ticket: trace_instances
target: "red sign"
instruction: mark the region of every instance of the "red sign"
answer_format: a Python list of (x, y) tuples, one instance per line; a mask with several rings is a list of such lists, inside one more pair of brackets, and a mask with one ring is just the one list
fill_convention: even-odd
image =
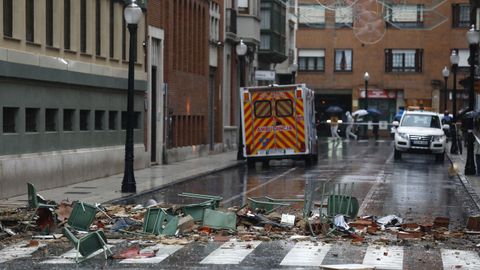
[[(368, 92), (368, 98), (385, 99), (395, 99), (396, 97), (396, 93), (395, 91), (391, 91), (380, 89), (369, 89)], [(364, 89), (360, 89), (360, 98), (365, 98), (365, 91)]]

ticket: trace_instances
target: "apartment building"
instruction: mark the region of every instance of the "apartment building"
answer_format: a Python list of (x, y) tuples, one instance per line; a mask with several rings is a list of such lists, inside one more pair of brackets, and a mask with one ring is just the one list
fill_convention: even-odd
[[(426, 1), (422, 0), (394, 1), (318, 1), (299, 0), (299, 28), (297, 34), (298, 62), (298, 74), (297, 81), (306, 83), (310, 87), (315, 89), (318, 118), (324, 120), (326, 108), (331, 105), (338, 105), (350, 111), (365, 107), (365, 88), (364, 73), (369, 72), (368, 91), (368, 108), (378, 108), (383, 113), (382, 120), (390, 122), (400, 106), (422, 106), (437, 111), (443, 110), (443, 100), (444, 90), (442, 70), (446, 65), (451, 70), (449, 57), (453, 49), (461, 56), (457, 74), (458, 108), (462, 108), (463, 104), (467, 104), (468, 90), (458, 82), (468, 76), (468, 63), (469, 51), (465, 35), (470, 23), (470, 6), (468, 1), (464, 0), (445, 1), (441, 0)], [(448, 83), (449, 108), (451, 108), (451, 92), (453, 80), (451, 74)]]
[[(114, 0), (0, 0), (1, 30), (3, 34), (0, 39), (0, 198), (25, 193), (27, 181), (35, 184), (39, 189), (55, 187), (123, 172), (127, 94), (127, 79), (129, 36), (123, 15), (124, 1)], [(135, 122), (135, 168), (150, 166), (144, 137), (145, 99), (147, 87), (147, 74), (145, 70), (145, 43), (146, 23), (144, 15), (138, 24), (137, 55), (135, 66), (135, 96), (134, 100)], [(137, 1), (143, 9), (145, 15), (146, 10), (143, 1)]]

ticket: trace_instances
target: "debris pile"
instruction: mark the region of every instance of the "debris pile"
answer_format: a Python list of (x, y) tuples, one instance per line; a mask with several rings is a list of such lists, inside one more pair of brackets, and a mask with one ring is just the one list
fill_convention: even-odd
[[(393, 243), (398, 244), (416, 240), (430, 242), (424, 246), (430, 247), (434, 244), (451, 239), (466, 239), (467, 236), (480, 237), (480, 215), (468, 218), (465, 231), (449, 231), (450, 219), (447, 217), (437, 217), (430, 223), (422, 223), (404, 222), (404, 218), (394, 215), (380, 217), (370, 216), (357, 217), (358, 211), (358, 201), (354, 196), (339, 193), (327, 196), (316, 202), (305, 200), (303, 207), (294, 207), (304, 201), (295, 199), (274, 199), (270, 197), (249, 198), (246, 205), (224, 209), (220, 208), (223, 197), (182, 192), (179, 196), (197, 200), (196, 203), (177, 205), (159, 203), (152, 199), (148, 200), (144, 205), (111, 205), (89, 204), (79, 201), (73, 202), (63, 201), (58, 204), (49, 201), (48, 207), (39, 207), (29, 202), (29, 207), (22, 209), (0, 209), (0, 249), (4, 243), (21, 239), (57, 239), (63, 235), (73, 243), (86, 238), (97, 239), (98, 245), (87, 252), (94, 252), (100, 249), (112, 254), (107, 245), (108, 239), (120, 238), (128, 240), (129, 247), (111, 257), (116, 259), (135, 258), (148, 258), (154, 256), (154, 252), (141, 252), (141, 246), (161, 244), (172, 245), (183, 245), (194, 241), (203, 242), (225, 242), (235, 239), (242, 241), (269, 241), (281, 239), (295, 241), (321, 240), (326, 242), (337, 241), (350, 241), (354, 246), (372, 242), (386, 244)], [(78, 249), (79, 254), (88, 257), (84, 249)]]

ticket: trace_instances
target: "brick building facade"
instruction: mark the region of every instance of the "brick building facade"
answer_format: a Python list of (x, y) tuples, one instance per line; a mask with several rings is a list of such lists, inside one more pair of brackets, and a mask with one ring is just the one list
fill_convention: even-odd
[[(368, 72), (370, 76), (369, 85), (369, 107), (379, 108), (384, 114), (384, 120), (391, 121), (399, 106), (419, 106), (430, 107), (436, 111), (443, 110), (444, 85), (441, 71), (446, 66), (450, 69), (449, 57), (452, 49), (457, 49), (461, 58), (456, 82), (469, 75), (466, 60), (468, 56), (468, 46), (465, 36), (469, 23), (468, 0), (442, 1), (406, 1), (403, 6), (383, 4), (379, 1), (358, 0), (352, 7), (341, 10), (325, 8), (316, 1), (301, 0), (299, 4), (299, 28), (297, 34), (297, 42), (299, 66), (297, 82), (304, 82), (316, 91), (318, 110), (320, 114), (328, 105), (340, 105), (346, 110), (355, 110), (364, 107), (364, 73)], [(459, 96), (457, 108), (461, 108), (467, 91), (458, 83)], [(452, 81), (450, 77), (448, 88), (452, 89)], [(451, 100), (447, 106), (451, 109)]]

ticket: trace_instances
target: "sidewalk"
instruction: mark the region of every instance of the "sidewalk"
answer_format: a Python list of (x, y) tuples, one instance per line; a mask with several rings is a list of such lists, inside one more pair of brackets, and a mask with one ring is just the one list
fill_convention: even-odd
[(480, 214), (480, 176), (474, 175), (465, 176), (464, 173), (467, 154), (466, 155), (467, 150), (464, 146), (462, 155), (458, 154), (459, 155), (454, 155), (450, 154), (450, 144), (448, 144), (447, 151), (447, 156), (451, 163), (457, 164), (458, 168), (458, 176), (461, 182), (466, 189), (469, 195), (477, 207), (476, 212)]
[[(174, 163), (173, 164), (152, 166), (152, 167), (135, 171), (136, 187), (137, 191), (134, 195), (138, 195), (151, 191), (160, 189), (166, 186), (193, 178), (205, 175), (236, 166), (244, 161), (237, 161), (237, 151), (232, 151)], [(44, 198), (58, 202), (68, 199), (69, 201), (80, 200), (90, 203), (103, 203), (128, 197), (133, 195), (128, 193), (121, 193), (121, 186), (124, 174), (120, 174), (88, 181), (48, 190), (37, 190)], [(4, 200), (0, 200), (0, 207), (18, 207), (25, 206), (27, 202), (27, 195), (25, 194)], [(28, 189), (25, 185), (25, 193)]]

